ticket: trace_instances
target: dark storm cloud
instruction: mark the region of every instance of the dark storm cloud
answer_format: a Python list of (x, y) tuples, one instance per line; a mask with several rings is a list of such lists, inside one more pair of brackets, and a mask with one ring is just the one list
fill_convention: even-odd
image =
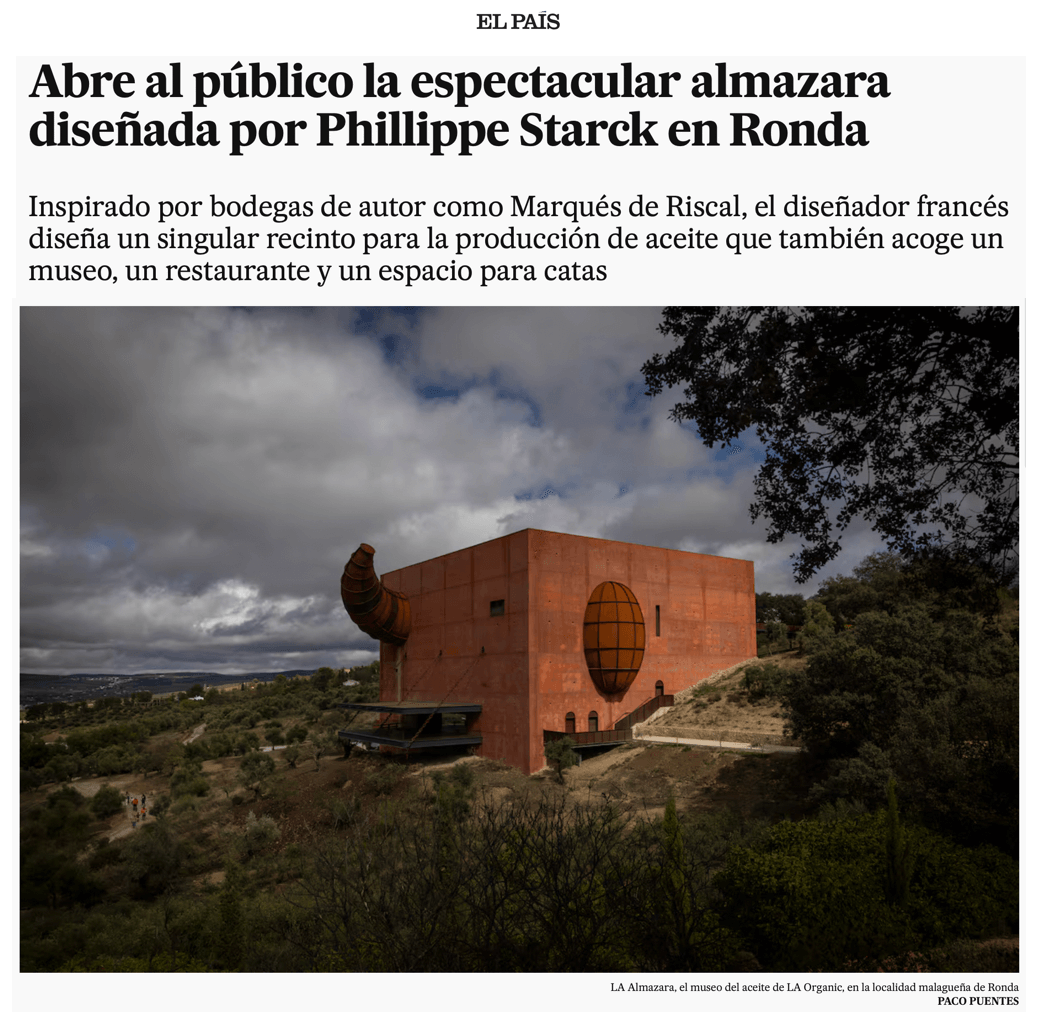
[(125, 309), (26, 310), (22, 319), (22, 454), (23, 669), (66, 671), (348, 665), (375, 657), (375, 645), (347, 621), (336, 592), (342, 565), (361, 540), (375, 545), (380, 572), (528, 526), (756, 559), (758, 589), (792, 590), (785, 547), (768, 547), (746, 514), (756, 462), (749, 450), (721, 460), (667, 418), (667, 398), (645, 401), (638, 368), (660, 346), (656, 310), (242, 311)]

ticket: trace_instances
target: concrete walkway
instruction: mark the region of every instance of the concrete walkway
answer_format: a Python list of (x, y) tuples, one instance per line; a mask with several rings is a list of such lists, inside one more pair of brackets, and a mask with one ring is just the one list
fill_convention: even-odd
[(643, 735), (635, 734), (635, 740), (661, 744), (668, 744), (700, 748), (718, 749), (718, 748), (755, 753), (780, 753), (795, 754), (801, 752), (801, 748), (797, 747), (774, 745), (755, 745), (746, 742), (722, 741), (703, 739), (694, 739), (683, 737), (671, 737), (645, 734)]

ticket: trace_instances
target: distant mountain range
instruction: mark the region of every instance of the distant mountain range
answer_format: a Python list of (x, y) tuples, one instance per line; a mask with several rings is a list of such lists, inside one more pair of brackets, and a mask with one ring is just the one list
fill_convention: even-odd
[(280, 673), (287, 677), (312, 675), (315, 669), (288, 669), (269, 672), (251, 672), (239, 674), (226, 674), (198, 671), (189, 671), (166, 673), (147, 673), (127, 675), (113, 674), (86, 674), (54, 675), (24, 672), (20, 676), (20, 704), (24, 707), (46, 702), (92, 700), (106, 695), (124, 697), (138, 691), (148, 691), (154, 694), (168, 694), (187, 690), (198, 684), (205, 686), (226, 685), (256, 680), (271, 681)]

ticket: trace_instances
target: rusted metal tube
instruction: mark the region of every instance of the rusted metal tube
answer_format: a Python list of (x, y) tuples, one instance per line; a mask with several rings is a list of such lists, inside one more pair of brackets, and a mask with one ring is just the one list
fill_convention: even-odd
[(377, 640), (399, 645), (405, 644), (411, 628), (411, 611), (408, 597), (384, 586), (375, 573), (373, 566), (374, 547), (362, 543), (345, 566), (341, 579), (341, 596), (347, 612), (353, 622), (364, 632)]

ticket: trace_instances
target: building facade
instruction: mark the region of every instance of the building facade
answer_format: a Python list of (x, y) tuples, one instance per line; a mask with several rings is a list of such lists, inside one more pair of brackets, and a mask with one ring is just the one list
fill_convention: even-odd
[[(544, 767), (544, 731), (604, 731), (660, 693), (672, 695), (708, 675), (756, 655), (754, 576), (752, 562), (529, 529), (383, 574), (383, 609), (392, 598), (392, 631), (380, 633), (361, 627), (381, 639), (381, 708), (387, 711), (387, 724), (404, 722), (403, 710), (413, 711), (409, 728), (442, 722), (436, 710), (467, 709), (466, 733), (479, 739), (478, 754), (532, 772)], [(409, 626), (402, 628), (404, 602), (410, 605)], [(606, 583), (623, 587), (598, 589)]]

